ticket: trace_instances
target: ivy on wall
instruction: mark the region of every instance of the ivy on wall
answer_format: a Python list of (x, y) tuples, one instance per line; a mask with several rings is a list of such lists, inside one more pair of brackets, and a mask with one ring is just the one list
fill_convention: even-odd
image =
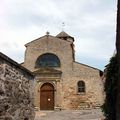
[(105, 81), (105, 88), (106, 96), (104, 105), (102, 107), (104, 114), (105, 114), (106, 120), (115, 120), (116, 114), (116, 108), (115, 110), (116, 103), (116, 99), (117, 87), (118, 71), (117, 59), (117, 55), (114, 55), (110, 60), (109, 64), (106, 66), (105, 75), (106, 80)]

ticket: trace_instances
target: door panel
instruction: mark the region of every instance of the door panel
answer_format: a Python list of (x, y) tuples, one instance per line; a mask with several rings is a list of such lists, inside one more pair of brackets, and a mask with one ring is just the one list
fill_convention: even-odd
[(43, 83), (43, 87), (42, 85), (40, 92), (41, 90), (40, 95), (40, 109), (43, 110), (54, 110), (54, 89), (53, 85), (52, 85), (49, 83), (45, 83), (44, 85)]

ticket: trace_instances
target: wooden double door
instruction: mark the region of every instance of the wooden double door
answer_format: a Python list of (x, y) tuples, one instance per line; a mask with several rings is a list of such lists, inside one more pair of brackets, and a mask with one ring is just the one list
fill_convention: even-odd
[(54, 86), (52, 84), (48, 83), (45, 83), (41, 86), (40, 91), (40, 109), (43, 110), (54, 110)]

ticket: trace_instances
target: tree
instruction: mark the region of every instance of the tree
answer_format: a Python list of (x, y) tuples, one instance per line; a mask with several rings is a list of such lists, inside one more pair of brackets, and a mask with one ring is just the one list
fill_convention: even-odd
[(106, 68), (106, 72), (105, 77), (106, 77), (105, 84), (105, 89), (106, 95), (105, 102), (103, 106), (103, 110), (105, 114), (106, 118), (106, 120), (116, 120), (116, 102), (117, 88), (118, 72), (117, 56), (118, 55), (114, 55), (110, 60), (110, 61)]
[(116, 36), (116, 42), (117, 56), (119, 70), (118, 79), (117, 87), (118, 89), (117, 95), (116, 108), (116, 120), (120, 120), (120, 0), (118, 0), (117, 9), (117, 23)]

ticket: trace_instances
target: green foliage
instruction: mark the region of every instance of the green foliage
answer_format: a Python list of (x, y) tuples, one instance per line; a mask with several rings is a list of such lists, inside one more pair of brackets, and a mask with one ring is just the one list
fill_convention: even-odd
[(104, 105), (103, 104), (102, 108), (105, 114), (106, 118), (106, 120), (115, 120), (116, 112), (115, 108), (116, 104), (116, 100), (117, 86), (118, 72), (117, 57), (116, 55), (114, 56), (110, 59), (110, 63), (107, 65), (106, 69), (105, 73), (106, 72), (105, 76), (106, 78), (105, 83), (105, 87), (106, 97)]

